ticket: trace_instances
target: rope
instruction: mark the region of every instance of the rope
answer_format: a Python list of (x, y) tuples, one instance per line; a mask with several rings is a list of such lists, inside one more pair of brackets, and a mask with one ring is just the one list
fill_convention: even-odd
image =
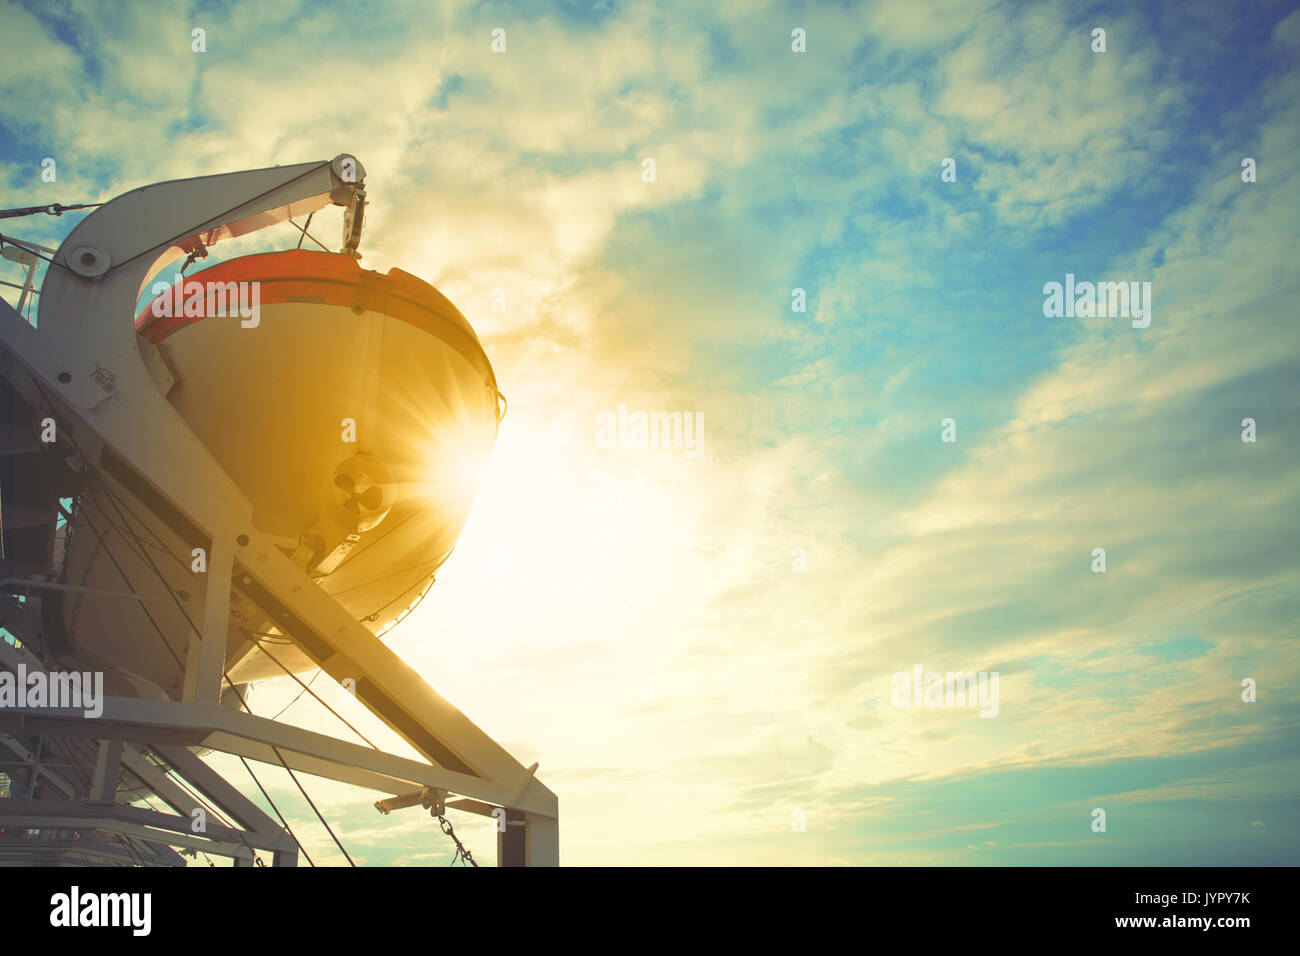
[[(278, 711), (271, 719), (276, 720), (301, 699), (306, 689), (300, 691), (292, 700)], [(308, 683), (308, 688), (319, 677), (323, 670), (319, 668)]]
[[(301, 234), (296, 247), (297, 249), (301, 249), (303, 238), (310, 236), (307, 230), (308, 230), (311, 222), (314, 215), (314, 211), (309, 213), (306, 223), (301, 228)], [(290, 218), (289, 222), (297, 228), (296, 224)]]
[(100, 206), (105, 203), (83, 203), (67, 205), (62, 205), (58, 203), (53, 203), (40, 206), (22, 207), (0, 210), (0, 219), (16, 218), (39, 214), (43, 212), (55, 216), (61, 216), (64, 212)]
[[(302, 233), (297, 248), (301, 248), (302, 237), (310, 238), (314, 242), (326, 252), (332, 252), (329, 248), (308, 233), (305, 226), (299, 226), (292, 219), (288, 219), (287, 222)], [(308, 223), (310, 222), (310, 218), (314, 213), (309, 214)]]
[(245, 758), (240, 756), (240, 761), (248, 772), (283, 826), (300, 850), (310, 866), (315, 867), (314, 862), (302, 844), (295, 835), (276, 805), (260, 782)]
[(320, 821), (351, 866), (355, 868), (356, 864), (315, 804), (292, 770), (285, 761), (278, 747), (272, 745), (272, 749)]
[(247, 637), (244, 639), (257, 645), (260, 650), (282, 669), (289, 676), (303, 688), (303, 692), (307, 692), (343, 723), (374, 750), (380, 749), (340, 714), (336, 711), (326, 702), (316, 694), (295, 674), (291, 671), (264, 647)]
[(58, 265), (62, 268), (67, 268), (61, 263), (57, 263), (54, 259), (31, 247), (31, 244), (26, 243), (13, 237), (0, 234), (0, 247), (4, 242), (8, 242), (53, 265)]

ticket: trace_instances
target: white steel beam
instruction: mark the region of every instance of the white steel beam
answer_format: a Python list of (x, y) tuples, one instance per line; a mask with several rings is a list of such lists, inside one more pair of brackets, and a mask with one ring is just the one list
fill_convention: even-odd
[(216, 706), (104, 696), (102, 716), (90, 721), (77, 709), (31, 708), (0, 710), (0, 732), (42, 733), (53, 736), (112, 737), (162, 747), (170, 744), (203, 747), (279, 766), (277, 750), (291, 768), (386, 793), (398, 794), (426, 785), (499, 806), (511, 807), (554, 818), (559, 814), (555, 795), (534, 779), (518, 797), (518, 778), (503, 783), (408, 759), (289, 725)]

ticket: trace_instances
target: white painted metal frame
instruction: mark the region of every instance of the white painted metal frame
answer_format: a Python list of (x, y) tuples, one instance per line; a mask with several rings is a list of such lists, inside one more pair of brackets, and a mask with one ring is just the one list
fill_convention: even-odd
[[(109, 698), (102, 719), (90, 722), (76, 714), (0, 712), (0, 728), (14, 720), (55, 733), (88, 736), (150, 741), (171, 733), (179, 741), (276, 763), (271, 747), (279, 748), (291, 767), (396, 794), (418, 786), (436, 786), (468, 798), (448, 805), (479, 812), (502, 806), (525, 821), (527, 865), (558, 865), (558, 800), (539, 780), (446, 700), (252, 527), (250, 503), (156, 387), (139, 354), (132, 319), (143, 286), (165, 265), (201, 239), (204, 246), (302, 215), (329, 204), (348, 205), (365, 175), (358, 162), (342, 155), (332, 160), (154, 184), (122, 195), (87, 216), (61, 244), (42, 286), (37, 329), (0, 301), (0, 341), (17, 363), (0, 354), (0, 369), (34, 406), (46, 408), (73, 424), (80, 452), (93, 467), (106, 447), (206, 539), (209, 555), (205, 618), (189, 646), (183, 703)], [(218, 707), (223, 676), (232, 570), (235, 587), (256, 603), (335, 680), (353, 679), (363, 703), (431, 762), (427, 765)], [(41, 389), (26, 389), (18, 365), (42, 383)]]

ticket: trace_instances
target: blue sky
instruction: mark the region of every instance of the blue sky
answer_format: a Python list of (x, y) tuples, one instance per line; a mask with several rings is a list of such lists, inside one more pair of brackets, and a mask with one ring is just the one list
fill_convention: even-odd
[[(265, 4), (132, 5), (110, 18), (91, 4), (0, 4), (0, 182), (7, 206), (103, 199), (152, 181), (357, 153), (368, 168), (367, 268), (400, 267), (436, 283), (480, 330), (510, 403), (493, 479), (431, 597), (392, 640), (439, 690), (507, 744), (561, 796), (564, 860), (575, 863), (1297, 863), (1297, 653), (1297, 285), (1294, 257), (1300, 148), (1300, 14), (1293, 3), (1030, 4), (974, 2), (634, 4)], [(446, 860), (424, 822), (375, 818), (365, 794), (320, 783), (349, 848), (370, 862)], [(1000, 671), (1000, 716), (891, 708), (888, 677), (917, 663), (939, 671)], [(594, 415), (619, 406), (704, 413), (704, 457), (595, 445)], [(1153, 282), (1151, 327), (1116, 318), (1045, 319), (1042, 286), (1065, 277)], [(52, 245), (73, 216), (5, 229)], [(287, 716), (323, 729), (329, 720), (299, 702)], [(330, 845), (300, 806), (298, 818), (327, 860)], [(236, 251), (290, 245), (287, 228)], [(472, 849), (490, 856), (490, 836), (469, 823)], [(261, 688), (272, 714), (293, 688)], [(58, 160), (57, 185), (39, 178), (44, 156)], [(1092, 808), (1108, 809), (1107, 833), (1090, 830)], [(1242, 679), (1258, 680), (1258, 702), (1240, 700)], [(190, 51), (192, 28), (206, 29), (207, 53)], [(1258, 182), (1241, 181), (1242, 158), (1257, 160)], [(507, 290), (508, 310), (491, 312), (491, 290)], [(957, 182), (940, 181), (943, 158), (956, 159)], [(806, 30), (807, 53), (791, 52), (792, 29)], [(792, 289), (806, 290), (807, 312), (791, 312)], [(943, 419), (956, 420), (957, 442), (939, 440)], [(507, 30), (507, 52), (489, 50), (496, 27)], [(1091, 571), (1095, 547), (1107, 549), (1107, 572)], [(1256, 443), (1240, 441), (1245, 417), (1258, 424)], [(1094, 27), (1106, 29), (1106, 52), (1091, 51)]]

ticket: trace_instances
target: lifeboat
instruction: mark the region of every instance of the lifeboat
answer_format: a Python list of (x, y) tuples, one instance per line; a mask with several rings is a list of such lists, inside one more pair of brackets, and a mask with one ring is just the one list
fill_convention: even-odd
[[(373, 633), (381, 633), (405, 615), (427, 590), (464, 527), (495, 442), (501, 399), (492, 367), (473, 329), (456, 307), (431, 285), (403, 271), (369, 272), (346, 254), (293, 250), (240, 257), (152, 287), (135, 323), (139, 348), (159, 389), (253, 505), (252, 522)], [(60, 597), (58, 623), (64, 641), (120, 678), (117, 691), (179, 699), (189, 623), (203, 621), (202, 558), (157, 519), (125, 509), (106, 482), (92, 483), (78, 503), (66, 547), (64, 581), (81, 588)], [(316, 667), (249, 600), (232, 598), (226, 668), (233, 682), (244, 683)], [(140, 591), (160, 588), (152, 563), (182, 601), (132, 602), (98, 592), (122, 591), (124, 578)]]

